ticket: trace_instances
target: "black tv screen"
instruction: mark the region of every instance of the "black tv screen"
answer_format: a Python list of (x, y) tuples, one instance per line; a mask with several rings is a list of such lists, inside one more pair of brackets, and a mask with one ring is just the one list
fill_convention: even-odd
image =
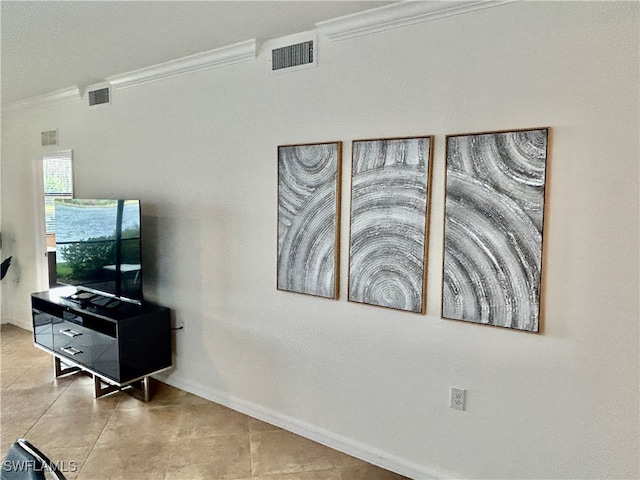
[(55, 199), (56, 268), (57, 283), (76, 286), (78, 289), (138, 303), (142, 301), (141, 223), (140, 204), (139, 200), (109, 199)]

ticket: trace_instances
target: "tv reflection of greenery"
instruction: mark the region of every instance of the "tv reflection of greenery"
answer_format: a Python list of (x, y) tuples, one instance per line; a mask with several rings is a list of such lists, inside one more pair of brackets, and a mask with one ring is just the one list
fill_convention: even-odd
[[(116, 260), (116, 240), (112, 237), (101, 237), (89, 238), (80, 242), (73, 242), (65, 245), (63, 251), (58, 253), (59, 257), (56, 269), (57, 278), (64, 283), (75, 283), (79, 281), (100, 279), (104, 276), (103, 266), (108, 265), (114, 265)], [(121, 264), (140, 264), (140, 227), (123, 230), (121, 240)]]

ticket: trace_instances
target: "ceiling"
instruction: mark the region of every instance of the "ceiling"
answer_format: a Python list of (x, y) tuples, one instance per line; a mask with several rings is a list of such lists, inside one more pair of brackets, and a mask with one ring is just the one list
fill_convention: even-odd
[(367, 1), (94, 1), (13, 1), (1, 0), (0, 4), (1, 40), (1, 97), (4, 104), (76, 86), (82, 87), (102, 82), (105, 78), (182, 57), (255, 38), (259, 42), (313, 29), (318, 22), (395, 2)]

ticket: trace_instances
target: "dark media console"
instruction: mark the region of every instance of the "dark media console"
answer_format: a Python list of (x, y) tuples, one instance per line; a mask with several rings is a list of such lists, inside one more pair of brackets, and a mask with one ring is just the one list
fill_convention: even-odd
[(78, 291), (72, 287), (59, 287), (43, 292), (35, 293), (31, 295), (34, 336), (35, 345), (53, 355), (56, 377), (81, 370), (93, 375), (96, 397), (127, 387), (141, 387), (142, 397), (146, 402), (150, 399), (149, 376), (171, 367), (171, 334), (169, 309), (147, 302), (135, 304), (96, 294)]

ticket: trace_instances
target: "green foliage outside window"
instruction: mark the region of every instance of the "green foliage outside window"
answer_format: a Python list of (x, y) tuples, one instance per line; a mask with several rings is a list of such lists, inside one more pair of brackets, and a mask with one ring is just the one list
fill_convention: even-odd
[[(77, 280), (96, 278), (96, 271), (102, 272), (104, 265), (114, 265), (116, 260), (116, 241), (111, 237), (98, 237), (88, 239), (78, 243), (71, 243), (60, 248), (58, 254), (60, 258), (57, 264), (57, 276), (60, 281), (70, 277)], [(132, 228), (122, 232), (121, 249), (121, 264), (140, 264), (139, 250), (140, 234), (140, 228)]]

